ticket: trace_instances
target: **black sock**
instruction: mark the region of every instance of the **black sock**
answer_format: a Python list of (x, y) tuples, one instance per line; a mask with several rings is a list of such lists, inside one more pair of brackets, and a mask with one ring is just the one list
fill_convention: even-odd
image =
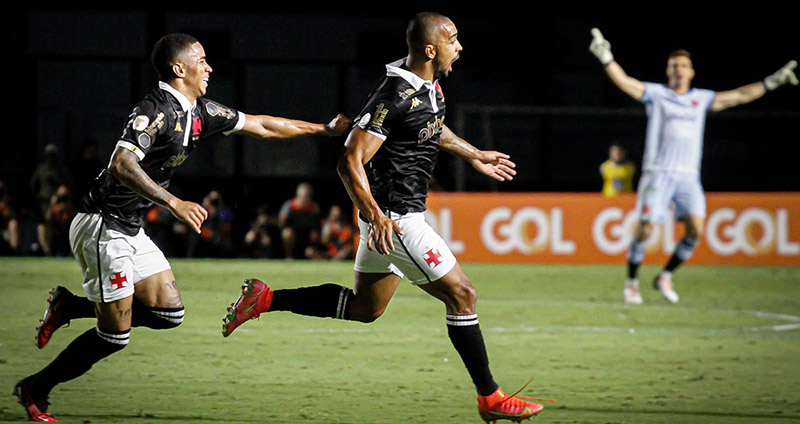
[(25, 379), (33, 399), (46, 399), (53, 387), (61, 383), (71, 380), (84, 374), (96, 363), (106, 357), (124, 348), (129, 340), (130, 330), (120, 332), (100, 329), (96, 327), (88, 330), (71, 342), (52, 362), (39, 372)]
[(301, 315), (342, 319), (349, 319), (349, 307), (354, 295), (353, 290), (343, 286), (330, 283), (319, 286), (274, 290), (270, 311), (288, 311)]
[(640, 265), (639, 263), (634, 263), (629, 261), (628, 264), (628, 278), (631, 279), (636, 279), (637, 277), (638, 269)]
[(96, 316), (94, 307), (94, 303), (89, 300), (85, 297), (81, 297), (72, 295), (64, 298), (64, 300), (62, 304), (64, 317), (68, 320), (82, 318), (93, 318)]
[(496, 391), (498, 386), (493, 379), (489, 367), (488, 357), (482, 335), (476, 315), (447, 315), (447, 322), (448, 334), (453, 345), (461, 357), (471, 377), (479, 395), (486, 396), (490, 395)]
[(166, 308), (152, 307), (146, 306), (134, 296), (132, 306), (132, 327), (145, 327), (153, 329), (169, 329), (179, 326), (183, 320), (185, 311), (183, 306), (175, 308)]
[(668, 272), (672, 272), (679, 266), (684, 262), (684, 260), (679, 258), (675, 255), (673, 255), (668, 262), (664, 268), (664, 270)]

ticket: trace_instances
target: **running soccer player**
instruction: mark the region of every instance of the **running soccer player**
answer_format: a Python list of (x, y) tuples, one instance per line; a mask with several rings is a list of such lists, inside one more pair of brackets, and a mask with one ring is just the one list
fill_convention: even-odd
[(348, 137), (338, 165), (338, 172), (352, 200), (359, 210), (360, 241), (355, 260), (354, 288), (331, 284), (274, 291), (257, 279), (245, 280), (241, 295), (223, 319), (222, 334), (227, 337), (241, 324), (266, 312), (287, 311), (302, 315), (368, 322), (374, 321), (383, 314), (403, 276), (422, 289), (445, 304), (448, 335), (464, 363), (477, 389), (479, 414), (486, 422), (507, 419), (517, 421), (531, 417), (542, 411), (542, 405), (505, 394), (493, 380), (476, 310), (476, 291), (445, 242), (424, 220), (428, 186), (440, 149), (462, 157), (480, 172), (499, 181), (511, 180), (516, 173), (508, 155), (494, 151), (482, 151), (455, 135), (445, 124), (445, 99), (438, 81), (449, 74), (462, 49), (455, 24), (445, 16), (428, 12), (418, 14), (407, 27), (408, 57), (386, 65), (386, 72), (369, 97)]
[(623, 291), (625, 303), (642, 304), (637, 271), (645, 256), (645, 243), (655, 223), (662, 223), (669, 210), (670, 204), (674, 205), (675, 219), (685, 223), (685, 235), (678, 243), (673, 254), (662, 270), (654, 277), (653, 286), (671, 303), (679, 302), (679, 296), (674, 290), (671, 277), (676, 268), (691, 257), (703, 233), (706, 210), (705, 196), (700, 180), (703, 139), (707, 111), (719, 111), (753, 101), (787, 83), (797, 86), (798, 80), (794, 73), (797, 62), (792, 60), (779, 70), (762, 81), (749, 84), (732, 90), (719, 92), (690, 87), (695, 74), (690, 53), (685, 50), (676, 50), (669, 54), (666, 68), (667, 84), (643, 82), (629, 76), (614, 59), (609, 43), (597, 28), (593, 28), (590, 50), (602, 64), (610, 80), (622, 91), (645, 105), (648, 118), (642, 174), (638, 187), (636, 208), (639, 214), (639, 220), (628, 253), (628, 277)]
[(98, 325), (79, 336), (44, 369), (19, 381), (13, 390), (31, 421), (57, 422), (48, 411), (48, 395), (55, 386), (84, 374), (98, 361), (122, 349), (128, 344), (131, 327), (167, 329), (179, 326), (184, 318), (184, 307), (170, 265), (164, 255), (141, 228), (144, 213), (155, 203), (167, 208), (179, 219), (199, 233), (208, 212), (197, 203), (180, 199), (166, 190), (175, 171), (204, 138), (217, 134), (237, 133), (264, 139), (285, 139), (309, 135), (339, 136), (351, 126), (351, 120), (340, 114), (327, 124), (317, 124), (262, 115), (248, 115), (204, 98), (212, 70), (203, 47), (194, 37), (183, 34), (167, 34), (154, 45), (151, 59), (160, 81), (157, 87), (134, 107), (107, 168), (95, 179), (88, 195), (83, 198), (77, 215), (72, 222), (69, 235), (72, 250), (82, 270), (85, 297), (76, 296), (64, 287), (54, 288), (37, 335), (38, 348), (43, 348), (57, 329), (74, 319), (96, 317)]

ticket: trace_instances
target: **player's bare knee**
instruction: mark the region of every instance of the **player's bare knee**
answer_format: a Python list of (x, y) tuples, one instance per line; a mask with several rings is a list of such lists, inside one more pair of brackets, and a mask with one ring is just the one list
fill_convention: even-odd
[(460, 314), (469, 314), (474, 313), (477, 300), (477, 291), (471, 283), (468, 277), (464, 276), (458, 283), (452, 287), (452, 292), (453, 304), (449, 306), (453, 313), (454, 312)]

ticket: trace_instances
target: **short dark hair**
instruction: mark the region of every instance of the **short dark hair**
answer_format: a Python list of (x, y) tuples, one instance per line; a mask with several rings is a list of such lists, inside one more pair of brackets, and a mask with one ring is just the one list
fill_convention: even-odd
[(174, 79), (176, 76), (171, 68), (176, 62), (181, 53), (193, 44), (199, 41), (193, 36), (181, 33), (174, 33), (165, 35), (158, 40), (153, 48), (151, 56), (151, 62), (157, 74), (160, 81), (168, 81)]
[(673, 59), (671, 58), (682, 56), (689, 58), (691, 61), (692, 57), (692, 56), (690, 52), (684, 49), (676, 49), (669, 53), (668, 58), (669, 59)]
[(418, 50), (424, 48), (424, 46), (434, 41), (435, 32), (438, 27), (437, 24), (443, 20), (450, 20), (445, 16), (435, 12), (419, 12), (409, 23), (406, 32), (406, 39), (409, 49)]

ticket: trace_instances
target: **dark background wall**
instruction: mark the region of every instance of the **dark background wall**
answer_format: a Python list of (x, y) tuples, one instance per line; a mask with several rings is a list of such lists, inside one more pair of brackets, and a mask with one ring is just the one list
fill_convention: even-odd
[[(645, 122), (643, 108), (613, 87), (588, 49), (591, 26), (601, 27), (619, 63), (633, 76), (646, 81), (663, 82), (667, 52), (679, 47), (694, 52), (695, 86), (717, 90), (729, 89), (762, 79), (792, 59), (800, 59), (800, 29), (792, 13), (764, 13), (776, 9), (763, 3), (712, 2), (689, 6), (682, 4), (611, 3), (589, 9), (577, 2), (543, 6), (534, 2), (523, 7), (494, 4), (492, 9), (439, 7), (456, 22), (464, 49), (452, 75), (442, 83), (448, 102), (448, 123), (476, 145), (509, 152), (518, 165), (519, 179), (498, 186), (459, 168), (459, 164), (444, 155), (437, 176), (445, 189), (535, 191), (598, 191), (601, 183), (597, 168), (606, 157), (608, 143), (617, 140), (628, 146), (633, 161), (641, 161)], [(4, 16), (6, 90), (14, 95), (5, 99), (6, 135), (0, 159), (0, 177), (24, 189), (48, 142), (59, 146), (65, 162), (76, 158), (87, 140), (97, 141), (103, 161), (108, 158), (133, 104), (156, 83), (149, 61), (150, 48), (163, 33), (179, 31), (193, 34), (203, 43), (214, 71), (207, 97), (243, 111), (325, 122), (339, 111), (354, 117), (376, 79), (384, 72), (382, 65), (405, 55), (404, 31), (407, 22), (420, 8), (373, 11), (374, 4), (354, 4), (346, 10), (311, 12), (300, 7), (279, 9), (206, 7), (181, 9), (29, 7)], [(232, 136), (208, 141), (181, 167), (173, 189), (195, 201), (212, 188), (221, 189), (231, 202), (260, 200), (276, 209), (302, 179), (314, 182), (320, 203), (349, 203), (333, 168), (343, 139), (306, 139), (283, 142), (263, 142)], [(765, 190), (800, 190), (795, 154), (800, 126), (800, 87), (790, 87), (772, 93), (754, 103), (710, 116), (707, 127), (702, 177), (708, 191)]]

